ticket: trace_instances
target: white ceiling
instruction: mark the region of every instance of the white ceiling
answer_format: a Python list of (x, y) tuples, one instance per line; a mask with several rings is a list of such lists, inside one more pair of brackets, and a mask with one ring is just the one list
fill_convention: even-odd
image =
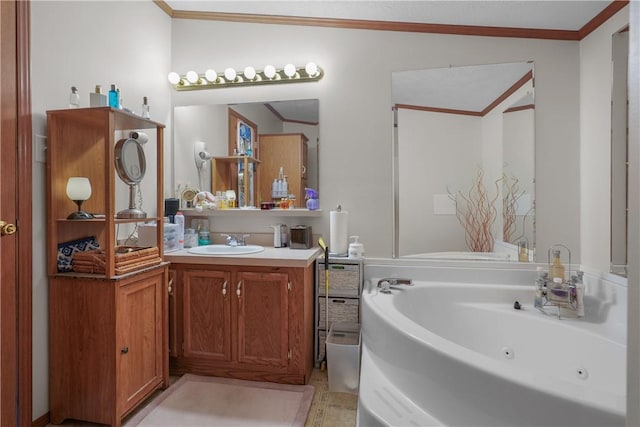
[[(491, 1), (477, 0), (419, 0), (372, 1), (360, 0), (338, 1), (316, 0), (291, 1), (269, 0), (263, 1), (165, 0), (172, 9), (179, 10), (323, 18), (462, 25), (577, 31), (611, 3), (610, 1), (586, 0), (498, 0)], [(520, 74), (523, 64), (495, 65), (480, 72), (479, 68), (465, 67), (459, 69), (423, 70), (394, 73), (393, 85), (394, 103), (434, 106), (446, 108), (480, 111), (525, 74)], [(479, 96), (469, 88), (483, 87), (483, 94)], [(458, 96), (445, 88), (468, 88), (457, 92)], [(471, 78), (480, 80), (482, 84), (472, 82)]]

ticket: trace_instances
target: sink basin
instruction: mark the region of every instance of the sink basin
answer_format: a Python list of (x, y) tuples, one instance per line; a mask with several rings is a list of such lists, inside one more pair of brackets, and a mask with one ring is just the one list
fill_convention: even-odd
[(264, 251), (264, 247), (256, 245), (234, 246), (229, 246), (222, 244), (199, 246), (187, 249), (189, 253), (207, 255), (240, 255), (256, 253)]

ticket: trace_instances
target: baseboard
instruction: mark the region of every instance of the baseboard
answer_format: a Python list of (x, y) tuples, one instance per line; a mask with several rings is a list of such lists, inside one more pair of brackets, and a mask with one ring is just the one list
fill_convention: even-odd
[(50, 416), (49, 411), (38, 418), (32, 421), (32, 427), (44, 427), (48, 425), (50, 420)]

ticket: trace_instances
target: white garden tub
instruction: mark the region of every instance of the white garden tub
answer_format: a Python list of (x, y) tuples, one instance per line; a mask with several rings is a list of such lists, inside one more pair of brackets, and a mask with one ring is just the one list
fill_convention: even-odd
[[(533, 285), (481, 284), (416, 281), (414, 287), (395, 287), (390, 294), (379, 293), (376, 284), (381, 277), (367, 279), (362, 300), (362, 354), (358, 420), (360, 426), (384, 425), (405, 426), (445, 425), (452, 426), (623, 426), (625, 419), (625, 387), (626, 339), (624, 330), (616, 331), (607, 321), (602, 306), (587, 296), (587, 316), (582, 319), (558, 319), (541, 313), (533, 307)], [(521, 311), (513, 309), (516, 300), (524, 307)]]

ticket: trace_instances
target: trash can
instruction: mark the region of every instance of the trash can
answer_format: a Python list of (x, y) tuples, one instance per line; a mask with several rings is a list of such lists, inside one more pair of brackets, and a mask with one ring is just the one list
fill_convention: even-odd
[(360, 325), (357, 323), (338, 323), (334, 322), (331, 327), (326, 342), (329, 388), (329, 392), (343, 392), (357, 394), (359, 383), (360, 345)]

